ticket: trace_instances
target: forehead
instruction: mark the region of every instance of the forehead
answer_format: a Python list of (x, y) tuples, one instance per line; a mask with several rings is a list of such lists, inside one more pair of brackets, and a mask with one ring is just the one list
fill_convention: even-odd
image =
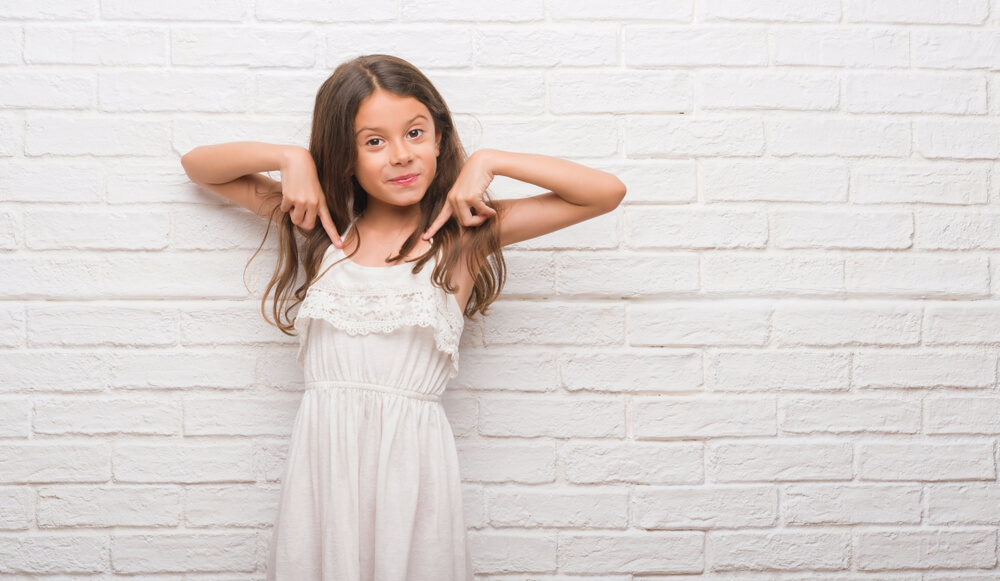
[(423, 115), (430, 121), (431, 115), (427, 107), (414, 97), (396, 95), (383, 91), (377, 90), (361, 102), (354, 123), (356, 133), (366, 130), (389, 130), (406, 128), (416, 115)]

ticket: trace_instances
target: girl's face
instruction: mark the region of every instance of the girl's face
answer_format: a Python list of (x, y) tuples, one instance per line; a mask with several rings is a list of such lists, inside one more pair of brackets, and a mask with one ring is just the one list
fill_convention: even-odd
[(400, 206), (409, 206), (419, 202), (432, 182), (436, 172), (438, 150), (441, 135), (436, 133), (431, 114), (425, 105), (413, 97), (402, 97), (377, 89), (361, 103), (355, 118), (354, 128), (358, 157), (353, 174), (367, 194), (385, 203)]

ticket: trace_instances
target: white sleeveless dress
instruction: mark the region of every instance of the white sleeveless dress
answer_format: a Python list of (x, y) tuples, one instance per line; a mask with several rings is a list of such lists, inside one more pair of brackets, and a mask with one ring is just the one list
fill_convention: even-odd
[(457, 374), (459, 341), (465, 321), (456, 298), (430, 283), (434, 258), (415, 276), (412, 263), (370, 268), (346, 259), (325, 270), (346, 254), (332, 244), (326, 251), (319, 273), (326, 271), (308, 290), (294, 321), (300, 340), (297, 363), (303, 368), (306, 388), (294, 421), (267, 561), (268, 581), (473, 581), (473, 572), (465, 526), (458, 458), (453, 434), (440, 399), (449, 379)]

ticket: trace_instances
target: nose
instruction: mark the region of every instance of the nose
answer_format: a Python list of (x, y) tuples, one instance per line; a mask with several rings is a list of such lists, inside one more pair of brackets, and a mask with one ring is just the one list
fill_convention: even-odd
[(409, 162), (412, 158), (413, 154), (408, 144), (404, 142), (401, 143), (397, 142), (391, 147), (391, 161), (395, 164), (404, 164)]

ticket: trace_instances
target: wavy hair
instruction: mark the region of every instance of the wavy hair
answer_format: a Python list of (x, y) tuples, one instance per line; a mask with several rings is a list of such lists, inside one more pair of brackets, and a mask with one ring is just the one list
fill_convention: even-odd
[[(435, 131), (441, 134), (436, 174), (420, 202), (421, 217), (420, 226), (405, 239), (397, 255), (389, 258), (390, 262), (408, 255), (443, 208), (449, 193), (468, 157), (460, 141), (449, 108), (430, 80), (411, 63), (392, 55), (375, 54), (358, 57), (339, 65), (319, 89), (315, 99), (309, 148), (332, 220), (341, 235), (365, 211), (368, 195), (351, 172), (359, 156), (354, 131), (355, 118), (362, 102), (377, 90), (417, 99), (431, 112)], [(477, 312), (485, 315), (498, 296), (506, 278), (506, 268), (500, 244), (499, 225), (503, 211), (493, 203), (487, 190), (483, 201), (498, 214), (476, 227), (462, 227), (453, 215), (433, 236), (430, 249), (413, 262), (412, 272), (418, 273), (432, 256), (438, 256), (431, 278), (433, 284), (452, 294), (458, 291), (452, 280), (452, 273), (464, 254), (466, 271), (474, 273), (474, 286), (463, 314), (471, 318)], [(276, 204), (257, 255), (267, 238), (272, 222), (277, 222), (279, 231), (278, 261), (261, 301), (261, 312), (270, 324), (265, 310), (268, 297), (274, 291), (272, 310), (275, 326), (289, 336), (294, 325), (288, 313), (305, 298), (308, 288), (317, 279), (323, 256), (332, 242), (318, 219), (314, 228), (309, 232), (293, 224), (287, 211), (276, 221), (273, 213), (280, 212), (281, 190), (277, 186), (257, 194), (266, 198), (276, 198)], [(300, 257), (307, 281), (292, 290), (297, 281)], [(305, 237), (301, 249), (295, 236), (296, 229)], [(360, 232), (355, 231), (359, 238), (352, 257), (360, 246)]]

